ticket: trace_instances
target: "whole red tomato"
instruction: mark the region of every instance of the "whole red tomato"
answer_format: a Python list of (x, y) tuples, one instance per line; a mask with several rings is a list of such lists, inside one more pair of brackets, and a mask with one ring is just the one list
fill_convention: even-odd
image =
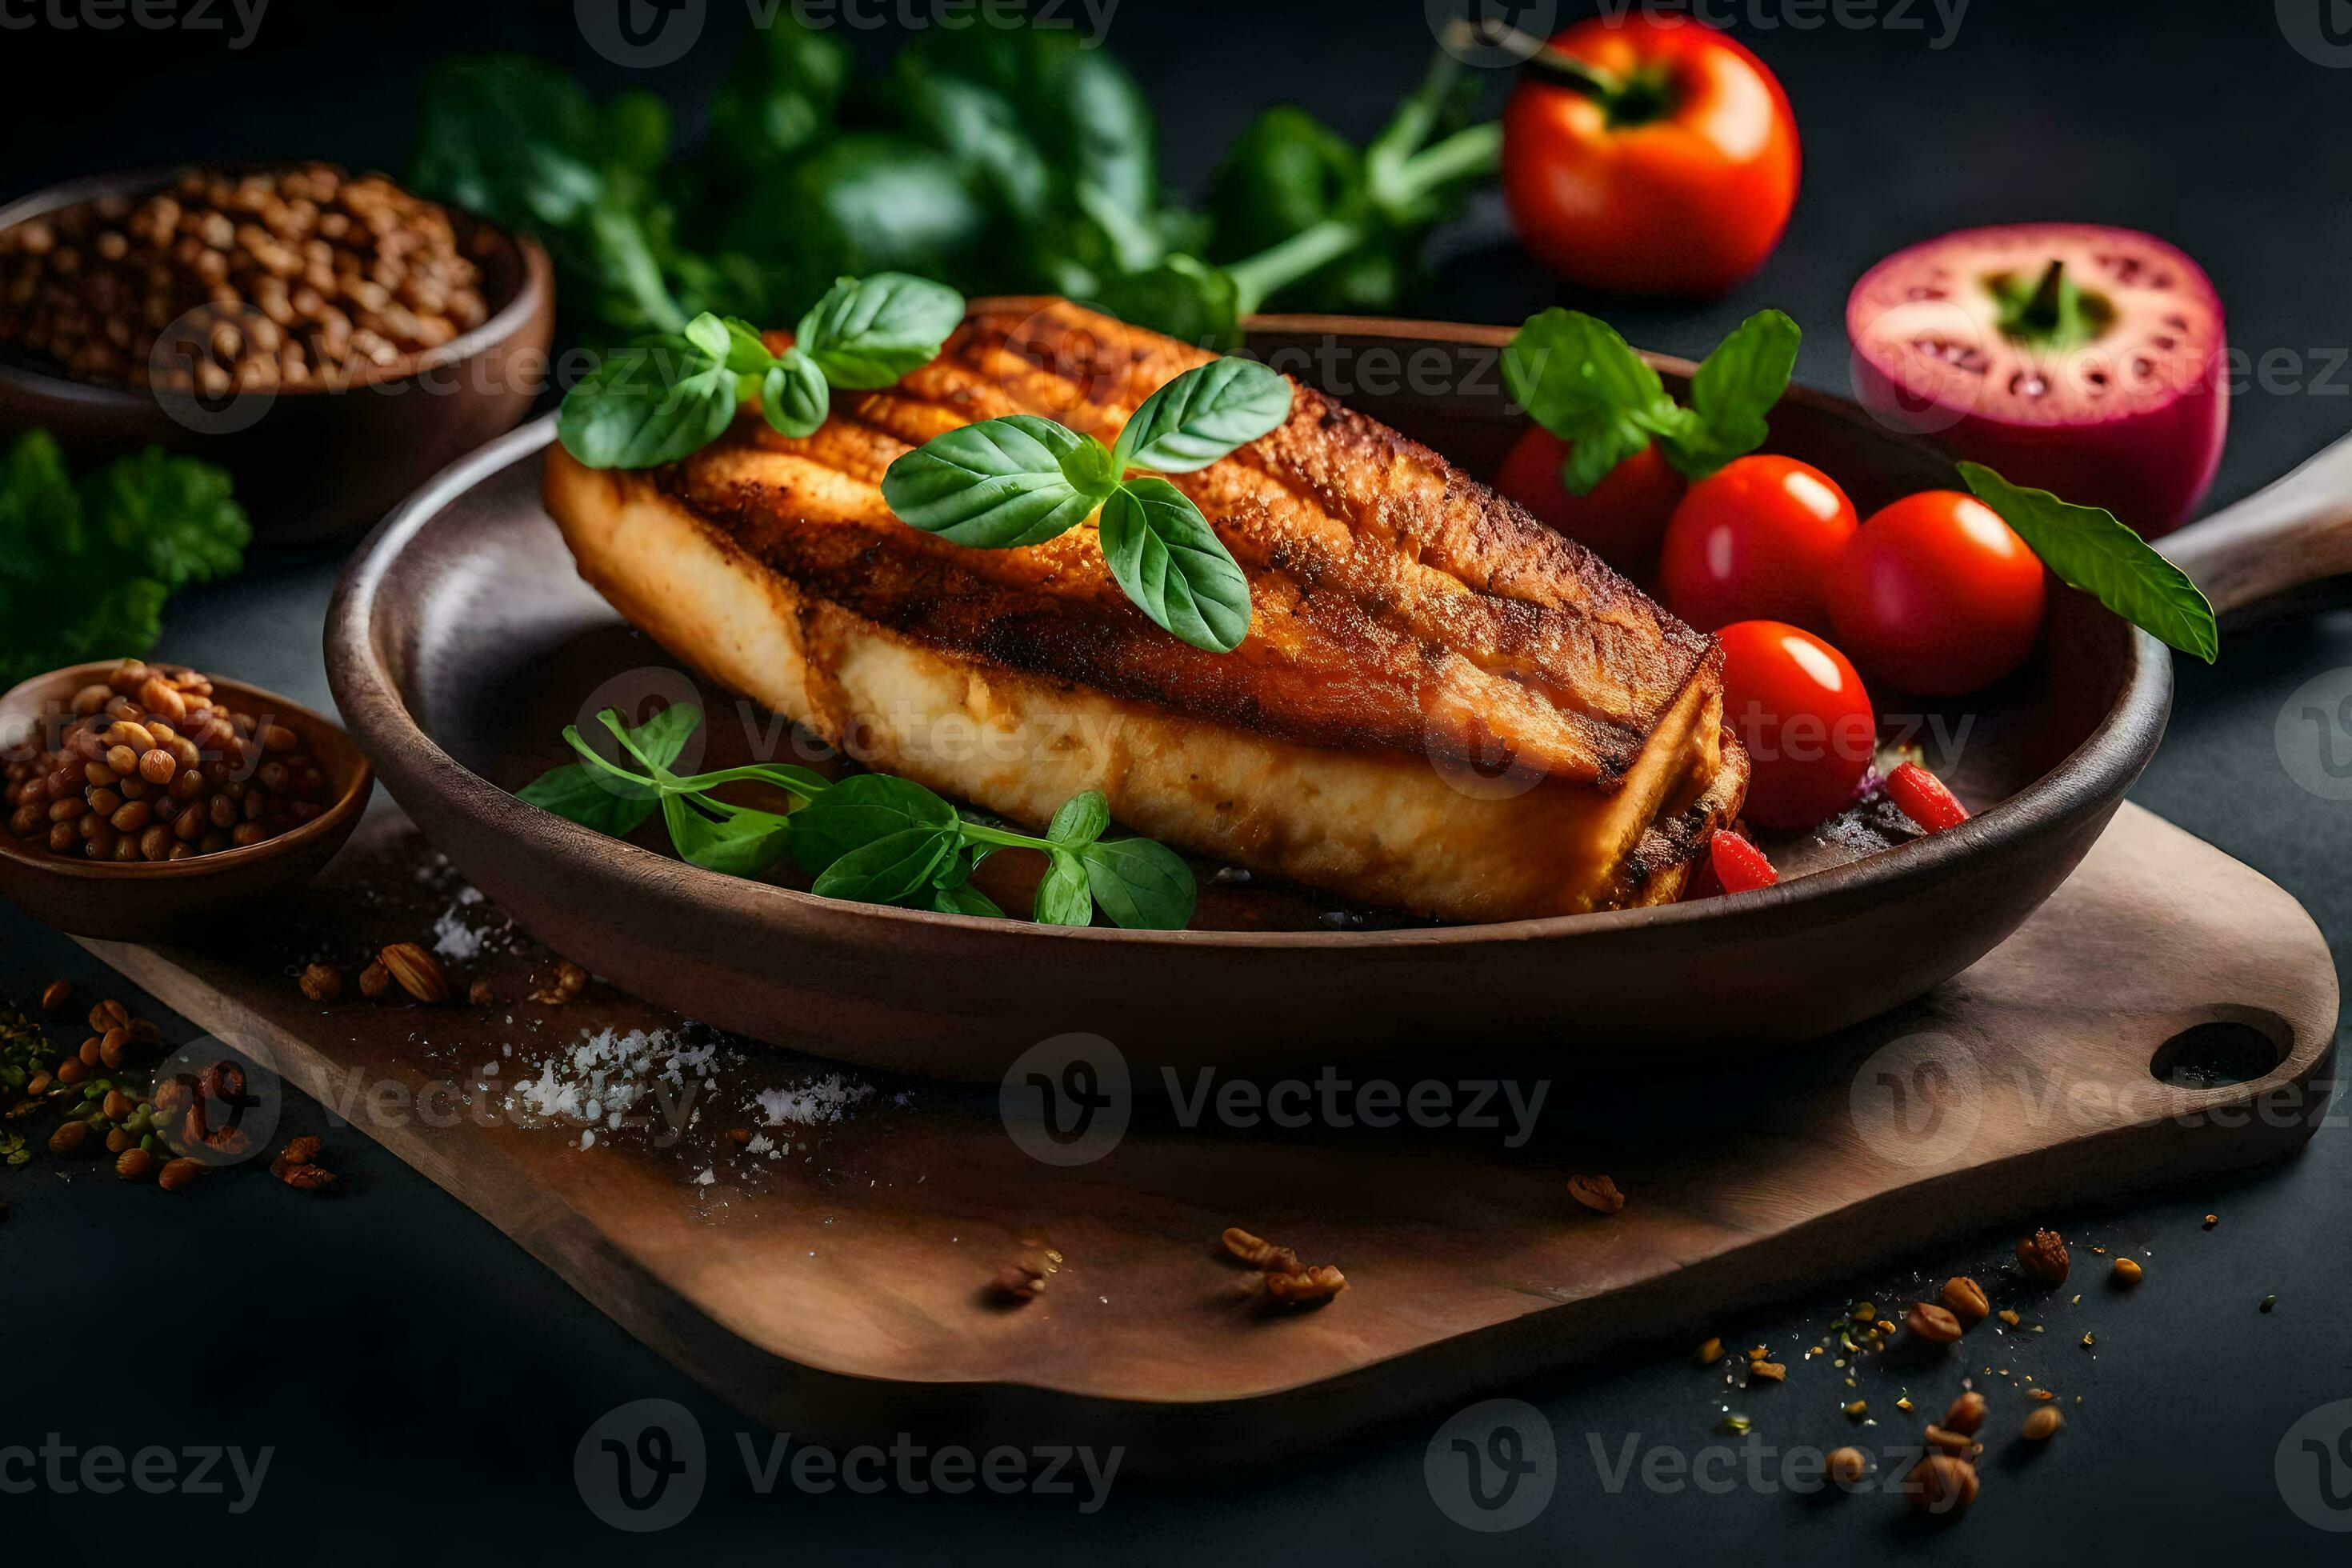
[(1752, 774), (1744, 814), (1761, 826), (1790, 831), (1809, 827), (1833, 815), (1847, 803), (1875, 752), (1875, 711), (1855, 668), (1834, 647), (1801, 628), (1771, 620), (1748, 620), (1727, 626), (1717, 634), (1725, 650), (1725, 721), (1740, 737), (1749, 755)]
[(1656, 443), (1618, 464), (1592, 490), (1580, 497), (1570, 494), (1561, 484), (1560, 472), (1570, 446), (1538, 426), (1529, 429), (1509, 451), (1496, 476), (1496, 489), (1556, 531), (1582, 543), (1626, 575), (1645, 580), (1654, 567), (1666, 523), (1686, 489), (1686, 482), (1665, 460)]
[(1873, 515), (1850, 542), (1826, 584), (1828, 607), (1839, 641), (1873, 676), (1889, 685), (1922, 695), (1953, 695), (1982, 689), (2015, 669), (2032, 650), (2045, 609), (2044, 567), (2030, 548), (1987, 504), (1966, 493), (1939, 489), (1906, 497)]
[(1664, 537), (1659, 568), (1660, 593), (1668, 609), (1697, 629), (1711, 630), (1745, 619), (1780, 619), (1825, 630), (1829, 625), (1823, 590), (1827, 576), (1843, 556), (1858, 526), (1854, 508), (1841, 488), (1818, 469), (1785, 456), (1756, 455), (1738, 458), (1691, 488), (1672, 516)]
[(1616, 18), (1598, 17), (1561, 31), (1528, 66), (1504, 112), (1504, 189), (1511, 216), (1527, 247), (1541, 262), (1571, 282), (1610, 290), (1702, 296), (1721, 293), (1762, 265), (1786, 228), (1800, 182), (1800, 142), (1786, 95), (1773, 74), (1746, 48), (1722, 33), (1683, 17), (1628, 13)]

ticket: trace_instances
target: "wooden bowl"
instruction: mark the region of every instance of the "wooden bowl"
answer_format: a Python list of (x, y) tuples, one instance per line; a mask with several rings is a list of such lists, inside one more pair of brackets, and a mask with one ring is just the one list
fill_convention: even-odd
[[(1260, 884), (1204, 883), (1193, 929), (1176, 932), (1059, 928), (833, 900), (697, 868), (659, 851), (652, 828), (624, 843), (521, 803), (510, 792), (568, 754), (553, 737), (618, 676), (693, 684), (580, 579), (539, 495), (547, 419), (510, 434), (441, 475), (355, 552), (330, 610), (325, 653), (337, 703), (395, 797), (437, 847), (523, 927), (564, 954), (647, 999), (736, 1032), (888, 1070), (992, 1082), (1039, 1041), (1076, 1031), (1109, 1038), (1149, 1086), (1161, 1068), (1314, 1072), (1332, 1061), (1475, 1058), (1538, 1072), (1690, 1062), (1698, 1050), (1735, 1054), (1823, 1035), (1918, 996), (1992, 949), (2054, 890), (2095, 840), (2161, 738), (2171, 694), (2164, 647), (2080, 595), (2059, 593), (2032, 664), (1991, 692), (1917, 709), (1964, 742), (1940, 772), (1979, 815), (1955, 830), (1874, 853), (1877, 838), (1770, 839), (1780, 886), (1691, 903), (1474, 926), (1385, 928), (1318, 920), (1316, 904)], [(1335, 318), (1261, 318), (1250, 326), (1251, 350), (1485, 476), (1525, 426), (1493, 368), (1508, 329)], [(1823, 466), (1864, 509), (1952, 480), (1948, 459), (1843, 401), (1797, 389), (1773, 412), (1771, 447)], [(776, 734), (725, 693), (704, 689), (712, 768), (730, 765), (738, 740)], [(1690, 364), (1653, 357), (1671, 386), (1684, 385)], [(1434, 367), (1440, 392), (1415, 391), (1419, 369)]]
[[(425, 355), (407, 374), (333, 390), (238, 393), (218, 401), (68, 380), (15, 351), (0, 347), (0, 433), (45, 426), (77, 461), (90, 461), (158, 444), (227, 468), (259, 542), (292, 543), (319, 540), (372, 524), (432, 474), (520, 422), (546, 378), (554, 310), (553, 270), (542, 247), (461, 210), (450, 209), (461, 244), (483, 268), (488, 321)], [(43, 215), (109, 196), (138, 198), (170, 179), (171, 171), (151, 170), (92, 177), (59, 184), (0, 207), (0, 231)]]
[[(336, 723), (267, 689), (215, 677), (215, 697), (239, 710), (270, 717), (297, 733), (331, 783), (332, 804), (312, 821), (257, 844), (175, 861), (117, 863), (89, 861), (28, 846), (0, 826), (0, 894), (47, 923), (75, 935), (124, 941), (163, 939), (308, 883), (351, 836), (364, 810), (373, 785), (373, 770), (356, 744)], [(65, 711), (78, 689), (104, 679), (117, 660), (72, 666), (29, 679), (0, 697), (0, 750), (15, 743), (26, 728)]]

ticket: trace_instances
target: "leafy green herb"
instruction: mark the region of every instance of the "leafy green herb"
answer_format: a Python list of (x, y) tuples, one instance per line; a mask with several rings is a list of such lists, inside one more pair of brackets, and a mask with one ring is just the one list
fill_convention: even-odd
[[(1045, 838), (968, 820), (946, 800), (910, 780), (871, 773), (832, 783), (807, 769), (787, 764), (751, 764), (681, 777), (670, 768), (703, 719), (698, 708), (675, 704), (632, 728), (611, 710), (598, 715), (620, 755), (608, 756), (571, 726), (562, 734), (581, 760), (551, 769), (518, 793), (521, 799), (601, 832), (619, 836), (634, 831), (657, 810), (679, 857), (698, 867), (739, 877), (761, 877), (789, 854), (814, 878), (812, 890), (822, 896), (1002, 919), (1003, 911), (969, 882), (973, 868), (999, 848), (1027, 848), (1050, 858), (1034, 911), (1041, 924), (1087, 925), (1097, 908), (1129, 929), (1181, 929), (1190, 919), (1197, 892), (1188, 867), (1169, 849), (1143, 839), (1103, 840), (1110, 812), (1100, 791), (1076, 795), (1055, 813)], [(753, 780), (781, 787), (796, 802), (789, 815), (764, 811), (719, 799), (710, 792), (722, 784)]]
[(1509, 391), (1537, 423), (1571, 446), (1562, 469), (1562, 484), (1571, 494), (1585, 495), (1622, 462), (1658, 441), (1667, 460), (1686, 478), (1700, 479), (1761, 446), (1768, 433), (1766, 415), (1784, 393), (1793, 368), (1801, 331), (1786, 314), (1769, 309), (1748, 319), (1709, 354), (1694, 375), (1689, 406), (1677, 405), (1653, 368), (1610, 326), (1584, 313), (1552, 308), (1529, 320), (1505, 348), (1501, 364)]
[(104, 464), (76, 482), (54, 437), (38, 429), (25, 432), (0, 452), (0, 689), (57, 667), (100, 658), (143, 656), (155, 646), (165, 600), (181, 586), (230, 575), (239, 569), (251, 531), (224, 469), (154, 447)]
[(1046, 876), (1040, 882), (1033, 915), (1037, 923), (1075, 927), (1091, 925), (1095, 905), (1085, 864), (1075, 855), (1057, 849), (1051, 852), (1051, 863)]
[(2219, 629), (2210, 601), (2186, 574), (2105, 509), (2072, 505), (2043, 490), (2014, 486), (1983, 465), (1964, 461), (1957, 466), (1968, 487), (2007, 522), (2064, 584), (2093, 595), (2108, 608), (2175, 648), (2211, 663), (2219, 657)]
[(711, 100), (699, 149), (679, 156), (662, 100), (635, 89), (601, 103), (554, 65), (512, 55), (453, 58), (428, 74), (408, 180), (412, 187), (541, 236), (555, 259), (565, 311), (598, 347), (650, 332), (677, 333), (703, 310), (731, 308), (761, 320), (790, 321), (823, 295), (836, 271), (922, 273), (971, 292), (1067, 294), (1200, 344), (1230, 345), (1244, 315), (1269, 303), (1368, 312), (1393, 310), (1421, 278), (1427, 236), (1500, 167), (1500, 126), (1467, 123), (1476, 86), (1444, 51), (1381, 132), (1361, 149), (1297, 108), (1277, 105), (1254, 120), (1220, 163), (1203, 211), (1191, 210), (1164, 189), (1151, 106), (1101, 41), (1053, 26), (931, 28), (877, 72), (862, 77), (837, 30), (810, 25), (786, 7), (747, 40)]
[(1160, 844), (1140, 837), (1092, 842), (1080, 854), (1095, 901), (1116, 924), (1128, 928), (1178, 929), (1188, 921), (1197, 895), (1191, 873), (1180, 857)]
[(1117, 486), (1108, 451), (1098, 442), (1039, 416), (1015, 415), (980, 422), (944, 433), (891, 463), (882, 485), (886, 501), (903, 521), (961, 545), (991, 549), (1033, 545), (1055, 537), (1084, 521)]
[(885, 273), (862, 280), (843, 277), (800, 321), (795, 333), (798, 349), (811, 358), (832, 384), (853, 389), (884, 388), (930, 362), (963, 319), (965, 304), (958, 291), (919, 277)]
[(1102, 505), (1098, 531), (1100, 546), (1113, 575), (1126, 595), (1158, 624), (1189, 645), (1218, 652), (1230, 651), (1246, 638), (1252, 600), (1246, 577), (1193, 502), (1165, 479), (1147, 476), (1123, 483)]
[(800, 323), (794, 346), (773, 353), (749, 322), (704, 312), (677, 331), (628, 347), (607, 357), (569, 391), (558, 414), (558, 437), (573, 458), (591, 468), (646, 468), (683, 459), (721, 436), (743, 404), (755, 401), (769, 426), (790, 437), (806, 437), (821, 426), (828, 412), (830, 384), (859, 388), (887, 385), (934, 358), (964, 313), (961, 295), (928, 280), (893, 273), (861, 279), (842, 278)]
[(983, 421), (943, 434), (895, 461), (883, 477), (882, 494), (894, 513), (911, 526), (976, 549), (1035, 545), (1062, 534), (1100, 509), (1099, 539), (1106, 561), (1123, 591), (1157, 624), (1190, 645), (1223, 654), (1239, 646), (1249, 631), (1250, 598), (1246, 576), (1192, 500), (1162, 478), (1125, 476), (1133, 469), (1192, 472), (1276, 428), (1288, 417), (1293, 390), (1286, 378), (1252, 361), (1225, 357), (1184, 373), (1157, 390), (1130, 417), (1113, 448), (1041, 416), (1022, 415)]

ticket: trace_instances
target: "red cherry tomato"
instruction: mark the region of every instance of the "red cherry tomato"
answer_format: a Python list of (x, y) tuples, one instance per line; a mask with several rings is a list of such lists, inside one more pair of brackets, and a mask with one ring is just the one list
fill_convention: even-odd
[(1724, 893), (1737, 893), (1776, 885), (1780, 877), (1762, 850), (1737, 832), (1720, 828), (1709, 840), (1710, 865)]
[(1843, 490), (1818, 468), (1785, 457), (1759, 455), (1742, 458), (1692, 486), (1669, 521), (1660, 562), (1659, 584), (1667, 608), (1699, 630), (1713, 630), (1741, 620), (1771, 618), (1827, 630), (1822, 584), (1857, 531), (1856, 511)]
[(1496, 475), (1495, 488), (1554, 530), (1582, 543), (1626, 575), (1645, 580), (1654, 569), (1666, 524), (1687, 487), (1684, 478), (1666, 463), (1656, 443), (1621, 463), (1584, 497), (1570, 495), (1560, 483), (1560, 470), (1570, 446), (1539, 426), (1530, 428), (1513, 447)]
[(1744, 815), (1761, 826), (1785, 830), (1808, 828), (1834, 814), (1848, 802), (1875, 752), (1875, 710), (1853, 666), (1832, 646), (1800, 627), (1771, 620), (1749, 620), (1724, 627), (1717, 635), (1725, 649), (1725, 721), (1740, 736), (1751, 761), (1751, 779)]
[(1799, 185), (1801, 146), (1789, 102), (1778, 79), (1754, 55), (1725, 33), (1682, 17), (1635, 14), (1590, 19), (1552, 37), (1549, 52), (1530, 61), (1505, 110), (1503, 179), (1507, 205), (1528, 251), (1571, 283), (1616, 291), (1706, 296), (1720, 293), (1761, 266), (1785, 231)]
[(1969, 819), (1969, 812), (1943, 783), (1919, 763), (1906, 761), (1886, 776), (1886, 793), (1902, 812), (1929, 834), (1945, 831)]
[(1839, 642), (1877, 679), (1909, 692), (1952, 696), (1984, 688), (2017, 668), (2032, 650), (2045, 608), (2045, 574), (2039, 558), (1990, 506), (1963, 492), (1937, 490), (1906, 497), (1872, 516), (1851, 542), (1827, 584), (1827, 605)]

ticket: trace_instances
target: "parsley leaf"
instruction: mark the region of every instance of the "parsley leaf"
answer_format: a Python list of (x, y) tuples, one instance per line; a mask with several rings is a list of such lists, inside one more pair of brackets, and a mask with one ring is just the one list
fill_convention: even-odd
[(37, 428), (19, 436), (0, 456), (0, 689), (66, 664), (147, 655), (160, 636), (163, 609), (170, 594), (184, 584), (223, 577), (239, 570), (251, 531), (225, 470), (154, 447), (103, 465), (75, 483), (55, 438)]

